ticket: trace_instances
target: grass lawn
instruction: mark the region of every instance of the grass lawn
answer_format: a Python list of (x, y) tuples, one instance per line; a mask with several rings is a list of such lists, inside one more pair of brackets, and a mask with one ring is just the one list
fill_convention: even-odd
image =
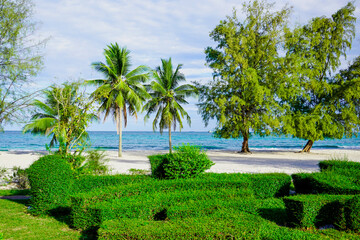
[(27, 209), (26, 205), (27, 201), (21, 200), (17, 200), (17, 201), (1, 199), (0, 202), (0, 230), (3, 234), (4, 239), (12, 239), (16, 240), (25, 239), (32, 239), (36, 240), (47, 239), (85, 239), (87, 238), (82, 236), (81, 232), (72, 229), (64, 222), (62, 222), (52, 217), (36, 217), (26, 213)]

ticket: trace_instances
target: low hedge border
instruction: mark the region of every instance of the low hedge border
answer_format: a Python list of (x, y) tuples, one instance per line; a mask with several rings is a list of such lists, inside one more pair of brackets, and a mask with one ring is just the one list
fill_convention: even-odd
[(335, 170), (335, 171), (340, 169), (344, 170), (355, 170), (359, 172), (360, 172), (360, 162), (347, 161), (343, 160), (327, 160), (323, 161), (320, 161), (319, 164), (318, 163), (321, 172), (331, 170)]
[(286, 208), (287, 220), (287, 225), (291, 227), (310, 228), (317, 228), (321, 226), (332, 224), (338, 229), (342, 230), (346, 229), (346, 224), (344, 210), (345, 203), (354, 197), (350, 195), (297, 195), (295, 196), (285, 197), (283, 200), (285, 204)]
[(352, 195), (356, 194), (360, 194), (360, 181), (355, 177), (344, 176), (333, 171), (325, 171), (327, 172), (313, 173), (305, 173), (293, 174), (292, 177), (295, 188), (296, 193), (303, 194), (335, 194), (339, 195), (348, 194)]
[(104, 239), (264, 239), (283, 240), (287, 239), (302, 240), (310, 240), (327, 239), (319, 234), (315, 235), (295, 229), (290, 229), (276, 225), (257, 216), (242, 212), (234, 214), (229, 211), (219, 211), (217, 215), (179, 219), (167, 221), (149, 221), (138, 219), (130, 219), (110, 220), (103, 223), (98, 232), (99, 240)]
[[(217, 189), (215, 190), (199, 190), (163, 192), (155, 192), (150, 194), (144, 193), (137, 195), (124, 196), (120, 198), (97, 202), (89, 205), (85, 208), (73, 208), (72, 214), (73, 226), (80, 229), (87, 229), (100, 226), (101, 223), (107, 220), (118, 218), (139, 218), (145, 220), (163, 220), (167, 218), (175, 216), (167, 213), (167, 210), (173, 206), (177, 206), (183, 203), (191, 204), (196, 201), (198, 209), (205, 209), (209, 205), (201, 205), (201, 203), (210, 203), (225, 204), (220, 201), (242, 201), (250, 197), (254, 201), (252, 193), (247, 189)], [(240, 207), (241, 208), (246, 209), (247, 207), (256, 204), (248, 200), (248, 204)]]

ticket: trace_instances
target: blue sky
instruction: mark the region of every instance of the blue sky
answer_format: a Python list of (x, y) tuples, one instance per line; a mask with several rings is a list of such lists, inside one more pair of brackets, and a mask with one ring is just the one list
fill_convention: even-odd
[[(115, 42), (130, 49), (134, 67), (143, 64), (153, 67), (159, 66), (161, 58), (172, 58), (174, 64), (182, 63), (184, 73), (188, 81), (196, 80), (204, 82), (211, 80), (211, 70), (205, 66), (205, 59), (204, 48), (215, 45), (209, 37), (210, 31), (223, 19), (232, 12), (232, 8), (236, 7), (240, 12), (243, 1), (239, 0), (144, 0), (52, 0), (34, 0), (35, 5), (34, 12), (34, 19), (40, 22), (37, 34), (40, 38), (50, 37), (44, 52), (44, 68), (34, 80), (37, 87), (44, 87), (57, 83), (81, 79), (91, 79), (101, 77), (90, 66), (93, 61), (104, 61), (103, 50), (108, 44)], [(313, 17), (322, 16), (329, 16), (348, 2), (344, 0), (291, 0), (287, 1), (276, 1), (275, 8), (279, 9), (287, 3), (294, 8), (290, 20), (292, 24), (305, 23)], [(214, 128), (215, 122), (210, 123), (206, 128), (197, 112), (196, 99), (190, 99), (190, 104), (185, 107), (192, 119), (192, 127), (185, 125), (183, 131), (207, 131)], [(145, 125), (142, 114), (138, 120), (131, 118), (125, 131), (152, 131), (151, 118)], [(360, 27), (360, 18), (356, 26), (358, 35), (353, 43), (353, 49), (348, 55), (347, 60), (351, 60), (356, 56), (360, 55)], [(104, 123), (94, 123), (89, 130), (96, 130), (115, 131), (115, 125), (110, 118)], [(360, 16), (359, 0), (355, 4), (357, 8), (355, 16)], [(6, 126), (5, 130), (20, 129), (16, 126)], [(347, 61), (343, 60), (343, 65), (345, 68)]]

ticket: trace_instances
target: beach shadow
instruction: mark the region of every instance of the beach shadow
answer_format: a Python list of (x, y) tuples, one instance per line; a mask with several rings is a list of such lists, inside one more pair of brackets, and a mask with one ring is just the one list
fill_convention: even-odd
[(8, 151), (8, 153), (18, 155), (30, 155), (28, 154), (33, 155), (46, 155), (49, 153), (46, 151), (42, 151), (38, 150), (40, 151), (33, 150), (29, 151), (20, 150), (17, 150), (13, 151)]

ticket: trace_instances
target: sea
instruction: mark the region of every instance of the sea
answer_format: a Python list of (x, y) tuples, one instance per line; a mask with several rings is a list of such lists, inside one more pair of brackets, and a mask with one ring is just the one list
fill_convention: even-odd
[[(212, 133), (206, 132), (172, 132), (172, 142), (173, 146), (187, 144), (196, 145), (208, 150), (226, 150), (237, 151), (241, 150), (242, 138), (238, 139), (223, 139), (215, 138)], [(159, 132), (141, 131), (123, 131), (123, 151), (161, 150), (168, 150), (168, 132), (163, 132), (162, 136)], [(0, 151), (11, 151), (15, 150), (28, 151), (37, 151), (46, 150), (46, 144), (49, 144), (51, 138), (43, 136), (29, 134), (24, 134), (20, 131), (5, 131), (0, 134)], [(254, 135), (250, 138), (249, 143), (250, 150), (301, 150), (307, 141), (295, 138), (284, 136), (272, 136), (262, 137)], [(89, 131), (90, 141), (90, 147), (105, 150), (117, 150), (118, 146), (118, 136), (116, 132), (108, 131)], [(320, 141), (316, 141), (313, 146), (313, 149), (360, 149), (360, 136), (356, 137), (340, 139), (327, 139)]]

